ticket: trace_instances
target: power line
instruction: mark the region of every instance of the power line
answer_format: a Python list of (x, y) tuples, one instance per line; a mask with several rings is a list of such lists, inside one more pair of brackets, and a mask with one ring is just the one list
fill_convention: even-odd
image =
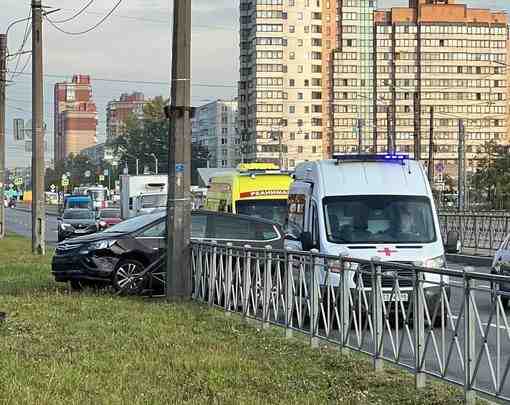
[[(91, 77), (91, 81), (99, 81), (117, 83), (141, 84), (154, 85), (158, 85), (163, 86), (172, 84), (168, 81), (143, 81), (137, 80), (117, 79), (105, 78)], [(237, 88), (235, 85), (219, 84), (192, 83), (192, 87), (197, 87), (220, 88)], [(67, 78), (70, 76), (64, 75), (44, 74), (45, 77), (54, 78)], [(17, 73), (25, 75), (31, 75), (31, 73), (29, 72), (24, 73), (18, 72)], [(11, 70), (7, 72), (12, 72)]]
[[(118, 15), (118, 14), (111, 17), (115, 18), (124, 19), (138, 21), (153, 23), (157, 24), (161, 24), (170, 25), (170, 19), (166, 20), (161, 19), (157, 19), (142, 17), (138, 17), (123, 15)], [(224, 30), (228, 31), (232, 31), (233, 26), (214, 26), (202, 24), (193, 24), (193, 28), (204, 28), (211, 29), (211, 28)], [(85, 14), (100, 15), (104, 13), (87, 10)]]
[[(51, 20), (53, 23), (57, 24), (62, 23), (66, 23), (70, 21), (71, 21), (79, 16), (84, 12), (85, 12), (90, 5), (94, 2), (94, 0), (90, 0), (86, 5), (75, 14), (72, 16), (68, 18), (61, 20), (55, 21), (57, 20)], [(47, 19), (50, 20), (49, 18)]]
[(22, 43), (18, 50), (19, 55), (18, 53), (16, 64), (14, 70), (15, 71), (11, 74), (10, 81), (14, 80), (15, 74), (15, 73), (18, 69), (22, 54), (20, 53), (24, 51), (24, 49), (26, 44), (28, 40), (30, 34), (32, 30), (31, 23), (31, 8), (30, 10), (27, 19), (27, 24), (26, 24), (23, 38)]
[(77, 36), (86, 34), (96, 29), (108, 19), (120, 5), (122, 2), (122, 0), (119, 0), (111, 10), (97, 23), (93, 26), (86, 30), (78, 32), (72, 32), (64, 30), (56, 25), (53, 21), (46, 17), (45, 18), (54, 28), (63, 33), (69, 35)]

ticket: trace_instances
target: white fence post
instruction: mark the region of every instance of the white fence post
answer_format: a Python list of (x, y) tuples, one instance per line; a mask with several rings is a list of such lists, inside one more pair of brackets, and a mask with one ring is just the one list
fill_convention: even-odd
[[(471, 290), (474, 286), (474, 280), (471, 279), (468, 274), (464, 274), (464, 308), (465, 312), (464, 321), (465, 334), (464, 347), (464, 359), (465, 373), (464, 382), (465, 404), (470, 405), (476, 403), (476, 395), (473, 389), (474, 367), (475, 358), (476, 330), (476, 322), (474, 304), (472, 301), (473, 296)], [(465, 273), (472, 272), (473, 268), (467, 267), (465, 269)]]
[(312, 249), (310, 257), (311, 274), (310, 303), (310, 343), (311, 347), (316, 348), (318, 347), (317, 329), (318, 327), (319, 299), (319, 281), (318, 279), (320, 270), (320, 259), (316, 256), (320, 252), (316, 249)]
[(265, 329), (269, 328), (270, 324), (269, 323), (270, 304), (272, 285), (272, 251), (271, 253), (272, 247), (269, 245), (265, 247), (265, 261), (264, 265), (263, 288), (263, 305), (262, 324), (262, 328)]
[(293, 291), (294, 289), (293, 274), (293, 270), (292, 255), (289, 254), (289, 247), (285, 251), (285, 303), (285, 320), (286, 322), (285, 337), (290, 339), (293, 335), (293, 330), (291, 329), (292, 323), (292, 315), (294, 295)]
[(249, 309), (249, 304), (251, 284), (251, 251), (250, 253), (251, 245), (245, 245), (244, 248), (245, 257), (244, 258), (244, 267), (242, 272), (243, 274), (243, 317), (247, 317)]
[(350, 287), (349, 283), (350, 279), (350, 271), (346, 268), (347, 262), (345, 257), (341, 255), (340, 258), (340, 268), (342, 272), (340, 279), (340, 284), (339, 288), (341, 312), (341, 343), (342, 351), (345, 355), (350, 351), (346, 348), (348, 343), (351, 324), (350, 319)]
[(231, 301), (232, 281), (233, 277), (232, 276), (233, 252), (232, 248), (233, 244), (229, 242), (227, 245), (227, 256), (226, 261), (227, 259), (225, 279), (224, 298), (224, 307), (227, 315), (231, 315)]
[(216, 288), (217, 266), (217, 242), (213, 241), (212, 253), (211, 262), (209, 266), (209, 293), (208, 300), (209, 306), (213, 306)]
[(413, 325), (415, 342), (415, 386), (418, 390), (424, 388), (426, 384), (426, 374), (422, 371), (425, 357), (425, 322), (424, 318), (425, 308), (425, 304), (423, 294), (424, 273), (418, 270), (415, 270), (415, 279)]
[(381, 262), (379, 257), (374, 257), (371, 262), (372, 278), (372, 289), (371, 293), (372, 303), (372, 318), (374, 333), (373, 362), (375, 371), (381, 371), (383, 368), (383, 362), (381, 352), (383, 345), (383, 314), (382, 289), (381, 281), (382, 277), (382, 269)]

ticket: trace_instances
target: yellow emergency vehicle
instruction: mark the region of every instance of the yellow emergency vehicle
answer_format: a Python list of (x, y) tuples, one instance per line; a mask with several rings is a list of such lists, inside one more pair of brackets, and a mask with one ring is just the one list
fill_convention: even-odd
[(254, 216), (271, 220), (283, 225), (287, 216), (287, 208), (288, 192), (292, 179), (288, 172), (281, 171), (277, 165), (264, 163), (253, 163), (249, 164), (240, 164), (235, 172), (211, 177), (204, 207), (209, 210)]

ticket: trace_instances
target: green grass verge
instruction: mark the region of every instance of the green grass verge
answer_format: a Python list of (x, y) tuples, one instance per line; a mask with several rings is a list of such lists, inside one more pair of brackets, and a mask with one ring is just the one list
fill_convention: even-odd
[(410, 374), (391, 368), (379, 374), (373, 372), (369, 361), (359, 356), (342, 355), (337, 351), (324, 348), (313, 350), (298, 340), (285, 340), (277, 330), (261, 331), (244, 323), (235, 316), (227, 318), (222, 312), (191, 303), (181, 304), (168, 304), (161, 301), (117, 297), (105, 292), (71, 293), (66, 286), (58, 285), (51, 281), (49, 259), (31, 256), (29, 242), (16, 236), (0, 241), (0, 311), (7, 311), (9, 319), (0, 326), (0, 404), (138, 404), (205, 403), (231, 404), (246, 403), (312, 404), (331, 403), (364, 404), (452, 404), (460, 402), (459, 391), (447, 385), (431, 383), (426, 390), (418, 392), (413, 389), (413, 378)]

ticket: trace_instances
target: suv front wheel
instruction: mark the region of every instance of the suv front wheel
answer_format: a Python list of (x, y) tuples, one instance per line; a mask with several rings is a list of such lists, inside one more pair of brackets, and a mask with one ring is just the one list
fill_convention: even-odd
[(114, 289), (121, 294), (128, 295), (137, 295), (143, 291), (145, 283), (145, 277), (141, 275), (145, 267), (143, 264), (136, 260), (132, 259), (121, 260), (114, 272), (112, 281)]

